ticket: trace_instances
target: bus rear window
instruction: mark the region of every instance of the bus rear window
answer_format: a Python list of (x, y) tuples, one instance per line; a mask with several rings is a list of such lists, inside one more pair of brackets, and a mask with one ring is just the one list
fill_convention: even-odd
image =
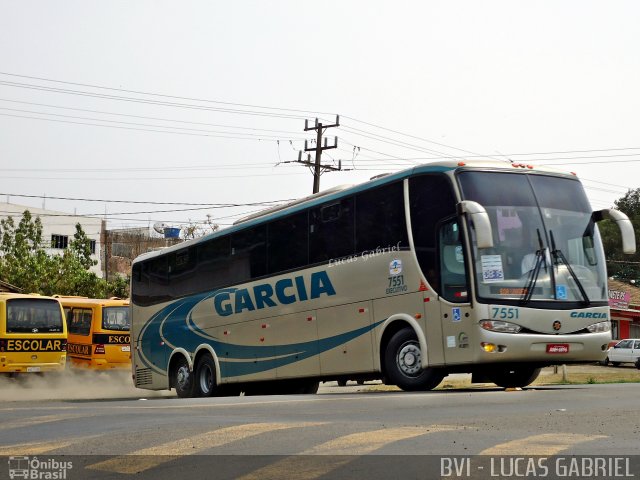
[(130, 331), (130, 324), (129, 307), (123, 306), (116, 307), (103, 307), (103, 315), (102, 328), (106, 330), (125, 331)]
[(12, 299), (7, 301), (7, 316), (6, 329), (7, 333), (32, 333), (63, 332), (63, 319), (59, 303), (55, 300), (43, 299)]

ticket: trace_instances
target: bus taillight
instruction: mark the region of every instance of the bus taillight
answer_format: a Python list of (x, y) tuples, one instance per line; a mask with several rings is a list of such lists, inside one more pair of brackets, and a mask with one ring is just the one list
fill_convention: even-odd
[(94, 353), (97, 354), (105, 354), (105, 348), (103, 344), (97, 344), (95, 347)]

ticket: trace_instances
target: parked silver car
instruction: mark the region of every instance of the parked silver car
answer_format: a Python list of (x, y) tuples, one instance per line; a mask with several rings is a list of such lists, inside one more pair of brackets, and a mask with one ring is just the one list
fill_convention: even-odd
[(634, 363), (639, 370), (640, 368), (640, 339), (625, 339), (620, 341), (608, 349), (607, 356), (603, 364), (610, 364), (614, 366), (618, 366), (622, 363)]

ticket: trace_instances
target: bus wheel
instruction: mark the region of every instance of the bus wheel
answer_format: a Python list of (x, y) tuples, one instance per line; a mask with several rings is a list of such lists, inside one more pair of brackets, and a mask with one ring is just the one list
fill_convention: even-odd
[(198, 361), (195, 378), (195, 392), (196, 396), (207, 397), (213, 396), (217, 389), (216, 386), (216, 373), (215, 364), (210, 355), (206, 354)]
[(319, 386), (319, 382), (317, 381), (310, 381), (312, 382), (304, 383), (302, 389), (302, 394), (315, 394), (318, 392)]
[(193, 397), (194, 389), (194, 384), (193, 375), (189, 368), (189, 365), (187, 361), (184, 357), (180, 356), (175, 365), (172, 372), (172, 383), (179, 398), (188, 398)]
[(387, 374), (391, 384), (395, 384), (403, 390), (410, 391), (430, 390), (434, 388), (441, 382), (444, 377), (444, 371), (432, 368), (422, 369), (421, 365), (422, 355), (416, 335), (412, 328), (404, 328), (393, 335), (386, 347), (384, 357), (384, 362)]
[(538, 368), (527, 366), (507, 367), (497, 366), (486, 372), (490, 380), (497, 385), (503, 388), (515, 388), (528, 386), (537, 378), (542, 368)]
[(343, 387), (347, 385), (347, 380), (338, 380), (337, 382), (338, 386)]

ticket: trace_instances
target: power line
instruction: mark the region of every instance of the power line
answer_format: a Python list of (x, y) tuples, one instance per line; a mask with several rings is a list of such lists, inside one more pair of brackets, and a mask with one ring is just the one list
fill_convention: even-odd
[[(79, 122), (46, 118), (0, 113), (0, 116), (4, 116), (16, 118), (20, 118), (45, 121), (70, 124), (110, 128), (124, 130), (140, 131), (156, 133), (164, 133), (176, 135), (198, 136), (203, 137), (221, 138), (241, 140), (266, 141), (275, 141), (275, 139), (289, 139), (282, 137), (275, 137), (271, 140), (260, 137), (257, 138), (245, 137), (252, 134), (237, 134), (240, 135), (246, 135), (244, 136), (237, 136), (210, 134), (184, 132), (164, 130), (157, 130), (146, 128), (124, 127), (125, 126), (96, 124), (84, 122)], [(157, 128), (178, 128), (176, 127), (170, 127), (154, 126)], [(108, 120), (99, 120), (97, 121), (108, 122)], [(117, 122), (121, 124), (125, 122)]]
[(0, 101), (51, 108), (101, 114), (143, 119), (189, 124), (198, 125), (217, 127), (230, 128), (245, 130), (270, 132), (275, 133), (298, 134), (298, 132), (258, 128), (224, 124), (213, 124), (205, 122), (198, 122), (181, 120), (164, 118), (165, 117), (153, 117), (120, 113), (89, 109), (85, 109), (46, 104), (33, 102), (29, 102), (0, 98)]
[[(180, 130), (184, 130), (196, 132), (204, 132), (213, 134), (236, 135), (241, 135), (243, 136), (238, 138), (250, 137), (270, 138), (283, 139), (283, 137), (278, 135), (247, 133), (228, 131), (215, 131), (193, 128), (182, 127), (167, 125), (160, 125), (121, 121), (89, 117), (67, 115), (29, 110), (15, 109), (4, 107), (0, 107), (0, 109), (16, 112), (40, 115), (46, 115), (56, 117), (80, 120), (94, 121), (108, 123), (117, 123), (117, 124), (158, 128)], [(295, 140), (301, 140), (303, 137), (300, 137)], [(196, 123), (194, 122), (185, 122), (188, 123)], [(146, 117), (138, 117), (142, 118)]]
[(79, 201), (89, 202), (112, 203), (144, 204), (159, 205), (174, 205), (197, 206), (208, 206), (217, 208), (245, 206), (267, 206), (276, 203), (280, 203), (292, 201), (293, 199), (274, 200), (270, 201), (243, 203), (228, 203), (224, 204), (208, 203), (167, 202), (147, 201), (121, 200), (94, 199), (65, 197), (57, 197), (45, 195), (34, 195), (7, 193), (0, 193), (0, 195), (20, 197), (31, 198)]
[[(251, 174), (229, 175), (205, 176), (189, 176), (153, 177), (144, 176), (138, 177), (59, 177), (9, 176), (3, 175), (2, 179), (15, 179), (38, 180), (73, 181), (131, 181), (160, 181), (167, 180), (171, 181), (192, 180), (222, 180), (232, 178), (250, 178), (274, 176), (270, 172), (263, 174)], [(299, 176), (303, 173), (292, 172), (290, 173), (280, 173), (279, 176)]]
[(334, 115), (333, 113), (323, 112), (316, 112), (307, 110), (257, 105), (253, 104), (246, 104), (212, 100), (208, 99), (194, 98), (141, 91), (122, 89), (97, 85), (65, 81), (55, 79), (40, 77), (22, 75), (6, 72), (0, 72), (3, 75), (34, 80), (46, 81), (56, 83), (114, 91), (126, 93), (138, 94), (183, 100), (235, 106), (250, 108), (257, 108), (269, 110), (286, 111), (296, 112), (307, 115), (310, 114), (330, 115)]
[(420, 137), (414, 135), (408, 134), (402, 132), (378, 125), (360, 120), (353, 117), (345, 116), (344, 117), (360, 123), (393, 133), (416, 139), (437, 145), (439, 146), (448, 148), (469, 154), (486, 157), (493, 158), (492, 156), (478, 155), (477, 153), (449, 145), (431, 140), (426, 138)]
[[(63, 89), (30, 84), (25, 84), (0, 80), (0, 85), (63, 94), (128, 102), (187, 109), (218, 112), (234, 114), (279, 118), (300, 119), (305, 117), (294, 114), (274, 113), (264, 112), (253, 110), (244, 110), (180, 103), (113, 95), (102, 94), (76, 90)], [(281, 109), (285, 111), (294, 111), (296, 110)]]

